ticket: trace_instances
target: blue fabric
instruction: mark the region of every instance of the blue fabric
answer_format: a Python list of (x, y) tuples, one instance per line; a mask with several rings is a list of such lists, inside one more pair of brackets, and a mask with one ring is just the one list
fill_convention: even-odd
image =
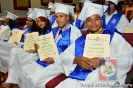
[(74, 21), (71, 15), (70, 16), (70, 23), (72, 26)]
[[(25, 31), (22, 35), (20, 42), (23, 42), (24, 43), (24, 35), (28, 33), (31, 33), (31, 29), (29, 29), (27, 30), (27, 28), (23, 28), (24, 31)], [(25, 31), (26, 30), (26, 31)]]
[(7, 40), (3, 40), (3, 42), (9, 42)]
[[(75, 24), (77, 27), (77, 28), (81, 30), (85, 28), (85, 23), (83, 22), (82, 26), (81, 23), (83, 21), (77, 18)], [(80, 27), (80, 25), (81, 25), (81, 26)]]
[[(77, 65), (75, 69), (68, 77), (71, 78), (81, 80), (85, 80), (89, 73), (90, 73), (94, 70), (96, 69), (93, 68), (89, 70), (84, 70), (79, 66)], [(86, 35), (84, 35), (82, 36), (76, 40), (75, 45), (75, 57), (82, 57), (83, 55), (85, 43), (86, 37)], [(113, 33), (108, 30), (105, 30), (101, 33), (104, 34), (110, 34), (110, 43), (113, 37), (114, 33)]]
[(52, 26), (56, 19), (56, 15), (53, 15), (49, 21), (50, 21), (50, 25)]
[(103, 23), (102, 28), (107, 30), (111, 30), (110, 31), (119, 33), (121, 35), (123, 34), (119, 32), (118, 31), (116, 28), (117, 25), (120, 20), (120, 19), (122, 15), (121, 13), (117, 12), (117, 14), (114, 14), (107, 24), (106, 26), (106, 22), (105, 15), (102, 16)]
[[(69, 46), (70, 46), (70, 37), (71, 31), (71, 27), (61, 33), (62, 35), (62, 36), (57, 43), (57, 46), (59, 54), (63, 52), (64, 52), (65, 49)], [(45, 67), (49, 65), (51, 65), (43, 61), (39, 61), (41, 60), (39, 58), (36, 62), (42, 66)], [(56, 27), (52, 29), (53, 35), (55, 40), (55, 38), (56, 34), (59, 29), (59, 27)]]
[[(110, 1), (108, 2), (108, 6), (107, 10), (110, 11)], [(104, 11), (104, 10), (103, 9), (103, 11)]]

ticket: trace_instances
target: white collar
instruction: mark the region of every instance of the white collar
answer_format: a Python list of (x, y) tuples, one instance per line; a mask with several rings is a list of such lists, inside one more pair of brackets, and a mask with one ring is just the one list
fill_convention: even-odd
[(70, 27), (70, 24), (67, 24), (66, 26), (61, 29), (61, 28), (59, 29), (63, 31)]

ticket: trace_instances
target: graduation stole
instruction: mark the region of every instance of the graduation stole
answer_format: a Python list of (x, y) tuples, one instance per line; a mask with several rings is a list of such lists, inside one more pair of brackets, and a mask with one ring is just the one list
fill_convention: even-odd
[(81, 30), (85, 28), (85, 20), (81, 25), (82, 20), (80, 20), (77, 18), (78, 19), (74, 19), (76, 20), (75, 24), (78, 28), (79, 29)]
[(50, 18), (50, 22), (51, 26), (52, 26), (56, 19), (56, 15), (54, 15)]
[[(89, 70), (84, 70), (79, 66), (77, 65), (74, 71), (71, 73), (69, 73), (71, 74), (67, 77), (75, 79), (82, 80), (84, 81), (87, 77), (89, 74), (90, 73), (94, 70), (96, 69), (93, 68)], [(87, 33), (86, 35), (84, 35), (77, 39), (75, 43), (75, 57), (82, 57), (83, 55), (85, 43)], [(110, 43), (113, 37), (114, 33), (113, 33), (108, 30), (103, 30), (101, 34), (109, 34), (110, 36)], [(101, 28), (99, 31), (100, 33)]]
[(24, 42), (24, 35), (28, 33), (31, 33), (31, 29), (26, 30), (28, 29), (26, 28), (23, 29), (24, 33), (22, 35), (20, 42)]
[(120, 20), (120, 19), (122, 15), (121, 13), (117, 12), (117, 14), (113, 14), (113, 15), (107, 24), (106, 26), (106, 22), (105, 15), (102, 16), (103, 23), (102, 28), (105, 29), (109, 30), (113, 32), (117, 32), (117, 29), (115, 28)]

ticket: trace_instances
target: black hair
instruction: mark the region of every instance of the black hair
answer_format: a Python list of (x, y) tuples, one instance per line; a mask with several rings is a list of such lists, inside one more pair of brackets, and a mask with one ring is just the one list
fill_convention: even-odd
[(15, 25), (15, 21), (11, 19), (9, 19), (9, 26), (11, 30)]
[(37, 32), (38, 30), (37, 29), (37, 25), (35, 21), (33, 20), (32, 19), (33, 23), (32, 28), (31, 27), (31, 32)]

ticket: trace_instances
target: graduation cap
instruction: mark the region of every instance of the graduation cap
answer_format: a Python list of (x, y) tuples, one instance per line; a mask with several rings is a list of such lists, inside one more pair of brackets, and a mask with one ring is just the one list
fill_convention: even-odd
[(9, 18), (13, 20), (16, 20), (16, 18), (20, 18), (19, 17), (8, 11), (7, 12), (6, 10), (7, 14), (6, 18)]
[(28, 14), (28, 18), (29, 17), (33, 19), (34, 19), (33, 16), (33, 10), (32, 12)]
[(0, 20), (5, 20), (5, 16), (0, 16)]
[(47, 10), (43, 9), (34, 8), (33, 15), (33, 19), (37, 20), (35, 19), (39, 17), (44, 17), (48, 18), (47, 15), (46, 11)]
[(34, 8), (28, 8), (28, 12), (27, 15), (28, 15), (33, 12)]
[(51, 2), (50, 3), (49, 1), (48, 8), (52, 8), (54, 4)]
[(64, 13), (68, 15), (71, 14), (71, 16), (74, 16), (74, 6), (63, 4), (59, 3), (55, 3), (51, 10), (51, 11), (55, 11), (55, 13), (60, 12)]
[(117, 5), (119, 0), (104, 0), (106, 1), (110, 1)]
[(78, 19), (82, 20), (86, 20), (86, 18), (95, 14), (97, 14), (101, 16), (103, 15), (107, 8), (108, 7), (103, 5), (91, 3), (89, 2), (85, 2), (85, 3), (78, 18)]

